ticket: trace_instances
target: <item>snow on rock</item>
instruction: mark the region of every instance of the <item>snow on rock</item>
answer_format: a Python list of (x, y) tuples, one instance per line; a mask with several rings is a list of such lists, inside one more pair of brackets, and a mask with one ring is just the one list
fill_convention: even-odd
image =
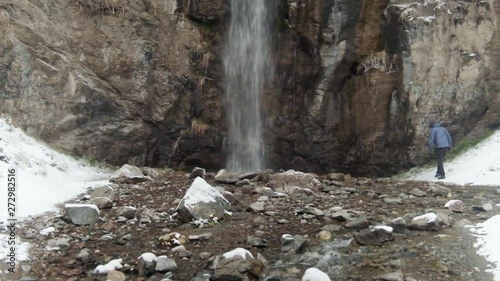
[(270, 184), (274, 185), (274, 190), (278, 192), (285, 192), (288, 190), (294, 191), (297, 187), (302, 190), (317, 190), (323, 186), (316, 175), (311, 173), (304, 173), (299, 171), (291, 170), (287, 170), (289, 171), (274, 174), (270, 176)]
[(389, 226), (382, 225), (378, 225), (373, 228), (374, 231), (379, 230), (383, 230), (387, 232), (387, 233), (391, 233), (393, 232), (393, 228)]
[(144, 175), (141, 170), (137, 167), (126, 164), (125, 164), (111, 176), (110, 180), (111, 182), (122, 183), (134, 183), (141, 182), (149, 180), (153, 180), (149, 177), (145, 176)]
[(423, 215), (419, 216), (413, 218), (409, 226), (408, 225), (408, 229), (412, 230), (431, 231), (436, 231), (440, 229), (441, 227), (441, 220), (436, 213), (428, 213)]
[(231, 259), (235, 257), (242, 257), (243, 259), (252, 258), (252, 259), (254, 258), (252, 254), (248, 250), (241, 248), (237, 248), (233, 250), (225, 253), (221, 256), (226, 259)]
[(124, 261), (121, 259), (115, 259), (113, 260), (112, 260), (105, 265), (100, 265), (95, 268), (94, 273), (95, 274), (104, 274), (108, 273), (108, 272), (116, 269), (120, 269), (123, 267), (121, 263)]
[(156, 263), (157, 258), (155, 254), (149, 252), (147, 253), (143, 253), (138, 259), (138, 265), (139, 275), (142, 276), (147, 276), (152, 274), (155, 273)]
[(460, 200), (450, 200), (445, 204), (445, 208), (447, 208), (452, 211), (455, 212), (460, 213), (464, 212), (465, 208), (465, 204)]
[(311, 267), (305, 271), (304, 275), (301, 280), (302, 281), (331, 281), (331, 280), (327, 274), (317, 268)]
[(226, 200), (222, 194), (200, 177), (197, 177), (193, 182), (176, 209), (179, 219), (184, 222), (188, 222), (201, 219), (211, 221), (215, 218), (222, 218), (227, 210), (231, 208), (230, 202)]
[(65, 207), (67, 213), (71, 220), (73, 224), (78, 225), (88, 225), (93, 224), (99, 221), (99, 216), (100, 212), (97, 206), (92, 204), (66, 204)]

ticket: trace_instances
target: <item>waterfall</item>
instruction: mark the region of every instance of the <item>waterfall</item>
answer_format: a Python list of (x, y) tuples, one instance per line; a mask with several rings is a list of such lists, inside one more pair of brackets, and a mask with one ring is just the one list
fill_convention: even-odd
[(229, 152), (227, 167), (230, 171), (256, 171), (264, 168), (264, 156), (265, 150), (263, 142), (261, 103), (261, 97), (265, 82), (272, 74), (272, 68), (269, 62), (269, 52), (271, 8), (266, 6), (271, 4), (269, 0), (231, 0), (231, 17), (230, 28), (227, 40), (224, 61), (226, 80), (226, 114), (228, 129), (227, 144)]

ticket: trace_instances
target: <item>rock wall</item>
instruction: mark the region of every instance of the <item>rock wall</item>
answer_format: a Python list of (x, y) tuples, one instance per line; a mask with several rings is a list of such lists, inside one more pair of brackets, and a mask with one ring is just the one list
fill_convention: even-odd
[[(359, 174), (386, 175), (428, 160), (426, 142), (428, 121), (439, 120), (448, 126), (455, 139), (476, 138), (500, 124), (498, 104), (500, 45), (498, 22), (500, 6), (495, 0), (418, 1), (398, 0), (279, 0), (277, 4), (273, 51), (276, 68), (274, 83), (267, 86), (263, 103), (269, 164), (272, 168), (291, 168), (321, 172), (341, 170)], [(195, 164), (214, 168), (224, 166), (224, 139), (226, 130), (223, 105), (224, 81), (222, 63), (230, 0), (49, 0), (1, 0), (0, 8), (0, 110), (30, 134), (70, 153), (119, 165), (126, 163), (140, 165), (189, 167)]]

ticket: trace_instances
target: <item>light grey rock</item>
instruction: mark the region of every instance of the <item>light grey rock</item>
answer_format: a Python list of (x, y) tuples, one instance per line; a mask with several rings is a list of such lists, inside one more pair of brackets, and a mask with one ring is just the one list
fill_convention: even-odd
[(160, 272), (164, 272), (173, 271), (177, 269), (178, 267), (174, 259), (172, 259), (166, 256), (159, 256), (158, 258), (157, 256), (156, 262), (155, 271)]
[(465, 211), (465, 204), (460, 200), (449, 200), (445, 205), (445, 207), (449, 209), (450, 211), (458, 213), (461, 213)]
[(392, 222), (388, 225), (392, 227), (394, 232), (397, 233), (404, 233), (404, 232), (407, 228), (407, 224), (405, 220), (402, 218), (400, 217), (396, 219), (392, 221)]
[(96, 187), (92, 189), (89, 194), (90, 195), (93, 197), (105, 197), (113, 201), (116, 199), (116, 194), (115, 190), (112, 186), (108, 185), (104, 185), (102, 186)]
[(381, 245), (386, 242), (393, 240), (393, 232), (392, 228), (388, 227), (379, 227), (377, 226), (370, 230), (364, 230), (358, 233), (354, 233), (354, 237), (357, 242), (362, 245)]
[(267, 242), (264, 238), (260, 237), (252, 236), (247, 236), (247, 237), (246, 241), (248, 245), (259, 248), (265, 248), (268, 246)]
[(215, 217), (220, 218), (224, 217), (225, 211), (230, 209), (231, 205), (229, 201), (225, 199), (223, 195), (204, 180), (198, 176), (193, 182), (176, 209), (178, 215), (178, 219), (182, 222), (189, 222), (193, 220), (203, 219), (211, 221)]
[(433, 213), (429, 213), (419, 216), (413, 218), (409, 226), (408, 225), (408, 229), (412, 230), (427, 231), (437, 231), (441, 229), (441, 224), (442, 222), (437, 214)]
[(70, 247), (69, 240), (70, 239), (64, 238), (57, 238), (55, 239), (51, 239), (47, 242), (47, 246), (54, 248), (56, 248), (65, 249)]
[(147, 276), (151, 275), (155, 273), (156, 262), (157, 256), (152, 253), (143, 253), (138, 259), (137, 265), (140, 277), (141, 276)]
[(152, 180), (150, 177), (146, 177), (138, 167), (125, 164), (110, 177), (110, 182), (123, 183), (128, 183), (130, 184)]
[(99, 221), (99, 210), (97, 206), (92, 204), (66, 204), (65, 207), (67, 213), (73, 224), (78, 225), (90, 225), (95, 223)]
[(249, 205), (250, 210), (257, 213), (265, 211), (265, 202), (261, 201), (257, 201)]
[(90, 249), (84, 248), (77, 254), (76, 259), (76, 260), (83, 261), (88, 261), (90, 256)]
[(126, 275), (123, 273), (119, 271), (115, 270), (112, 270), (108, 272), (106, 279), (106, 281), (125, 281), (126, 279)]
[(409, 194), (417, 197), (424, 197), (428, 194), (427, 193), (419, 189), (414, 189), (410, 191)]
[(96, 205), (99, 209), (107, 209), (112, 208), (114, 202), (107, 197), (95, 197), (90, 200), (91, 203)]
[(345, 224), (345, 228), (350, 229), (364, 229), (369, 227), (370, 223), (365, 215), (363, 215), (353, 220), (349, 221)]
[(405, 281), (403, 274), (401, 270), (397, 270), (399, 271), (384, 274), (380, 275), (375, 278), (375, 280), (388, 281)]
[(132, 219), (134, 219), (136, 214), (136, 209), (135, 207), (127, 206), (121, 206), (123, 207), (119, 207), (116, 211), (116, 216), (119, 217), (124, 217), (129, 220)]

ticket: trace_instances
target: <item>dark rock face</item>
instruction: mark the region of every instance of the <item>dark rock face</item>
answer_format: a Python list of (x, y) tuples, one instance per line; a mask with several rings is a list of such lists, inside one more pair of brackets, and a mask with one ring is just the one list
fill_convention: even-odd
[[(424, 5), (422, 1), (356, 0), (315, 1), (284, 0), (277, 2), (273, 52), (276, 68), (275, 81), (266, 87), (263, 105), (266, 147), (270, 167), (322, 172), (347, 171), (357, 174), (386, 175), (428, 160), (426, 152), (427, 125), (430, 120), (441, 120), (449, 129), (456, 141), (477, 138), (500, 124), (499, 99), (495, 94), (499, 88), (499, 5), (493, 0), (477, 3), (458, 1), (442, 6), (440, 2)], [(5, 0), (0, 6), (0, 54), (0, 110), (30, 134), (70, 153), (118, 165), (128, 163), (137, 165), (218, 168), (225, 165), (224, 140), (226, 130), (223, 105), (224, 82), (222, 61), (230, 4), (228, 0), (164, 0), (113, 2), (98, 8), (61, 0), (53, 0), (50, 5), (38, 0), (25, 1)]]

